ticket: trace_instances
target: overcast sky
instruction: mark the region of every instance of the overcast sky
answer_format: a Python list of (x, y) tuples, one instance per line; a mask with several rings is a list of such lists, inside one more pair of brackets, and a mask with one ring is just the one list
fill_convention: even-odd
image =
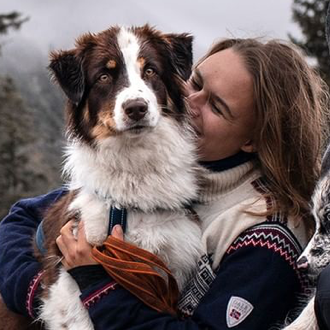
[(292, 20), (292, 0), (93, 0), (0, 0), (0, 14), (16, 10), (29, 17), (29, 21), (25, 23), (20, 31), (11, 33), (9, 37), (1, 38), (6, 44), (3, 52), (4, 56), (21, 44), (31, 49), (36, 48), (46, 55), (51, 49), (64, 49), (72, 47), (75, 39), (80, 34), (88, 31), (97, 32), (105, 29), (114, 24), (137, 25), (148, 23), (166, 32), (191, 32), (195, 37), (195, 58), (203, 54), (215, 38), (234, 36), (244, 37), (255, 36), (263, 36), (287, 39), (287, 34), (291, 33), (296, 36), (300, 36), (299, 27)]

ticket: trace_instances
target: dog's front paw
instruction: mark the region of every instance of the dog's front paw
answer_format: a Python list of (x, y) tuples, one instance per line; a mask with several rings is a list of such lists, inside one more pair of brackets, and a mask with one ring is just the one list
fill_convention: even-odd
[(109, 211), (106, 204), (102, 201), (98, 199), (96, 195), (87, 193), (82, 191), (72, 203), (70, 206), (70, 210), (78, 211), (80, 215), (80, 219), (84, 224), (85, 232), (87, 241), (92, 245), (100, 246), (104, 242), (108, 235), (108, 229), (109, 219), (108, 215)]

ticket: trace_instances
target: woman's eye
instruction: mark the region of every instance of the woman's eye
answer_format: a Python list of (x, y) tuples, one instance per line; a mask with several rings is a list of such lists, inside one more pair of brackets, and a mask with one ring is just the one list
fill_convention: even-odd
[(223, 115), (222, 111), (221, 110), (221, 109), (213, 104), (211, 104), (212, 111), (216, 114), (219, 115)]
[(151, 68), (147, 68), (145, 71), (145, 75), (146, 77), (150, 77), (154, 76), (155, 72), (155, 70)]
[(99, 77), (99, 81), (103, 83), (108, 83), (110, 80), (110, 78), (108, 74), (103, 74)]
[(201, 84), (193, 78), (190, 80), (191, 86), (192, 84), (193, 89), (198, 91), (202, 89), (203, 88)]

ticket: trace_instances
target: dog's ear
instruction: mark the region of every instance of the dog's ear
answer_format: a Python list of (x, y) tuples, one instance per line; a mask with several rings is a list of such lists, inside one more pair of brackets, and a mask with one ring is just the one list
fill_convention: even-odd
[(50, 56), (50, 61), (49, 68), (56, 80), (67, 96), (71, 102), (75, 104), (79, 104), (83, 96), (85, 87), (85, 79), (82, 65), (82, 61), (81, 57), (76, 55), (76, 49), (73, 50), (56, 52), (52, 52)]
[(192, 47), (193, 37), (186, 33), (181, 34), (165, 34), (165, 38), (171, 49), (170, 54), (170, 59), (174, 68), (183, 80), (187, 80), (191, 74), (191, 70), (193, 62)]

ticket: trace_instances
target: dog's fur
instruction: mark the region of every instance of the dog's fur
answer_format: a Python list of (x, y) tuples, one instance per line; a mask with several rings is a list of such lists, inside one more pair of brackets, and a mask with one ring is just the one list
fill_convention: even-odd
[(129, 28), (113, 27), (96, 35), (86, 34), (78, 40), (75, 49), (51, 54), (50, 66), (55, 78), (67, 96), (68, 142), (64, 171), (69, 179), (69, 192), (47, 212), (44, 222), (47, 255), (40, 257), (43, 261), (46, 272), (43, 282), (47, 287), (43, 295), (40, 317), (48, 329), (60, 330), (65, 329), (75, 330), (94, 329), (87, 312), (80, 302), (78, 286), (63, 268), (54, 267), (60, 255), (55, 243), (61, 227), (70, 217), (79, 215), (84, 224), (88, 242), (98, 246), (107, 238), (109, 206), (124, 207), (128, 209), (127, 231), (124, 239), (156, 254), (166, 263), (176, 279), (180, 290), (191, 275), (202, 252), (200, 226), (187, 215), (185, 205), (198, 196), (198, 169), (193, 134), (188, 124), (182, 94), (182, 81), (189, 77), (192, 63), (192, 37), (188, 35), (163, 34), (147, 26)]
[[(298, 267), (303, 271), (308, 272), (311, 282), (316, 283), (316, 280), (321, 271), (330, 263), (330, 145), (323, 156), (321, 175), (313, 195), (312, 200), (313, 205), (312, 210), (316, 226), (314, 234), (308, 245), (300, 257), (297, 263)], [(284, 328), (286, 330), (318, 330), (317, 322), (314, 310), (314, 297), (311, 299), (300, 315), (292, 324)]]

